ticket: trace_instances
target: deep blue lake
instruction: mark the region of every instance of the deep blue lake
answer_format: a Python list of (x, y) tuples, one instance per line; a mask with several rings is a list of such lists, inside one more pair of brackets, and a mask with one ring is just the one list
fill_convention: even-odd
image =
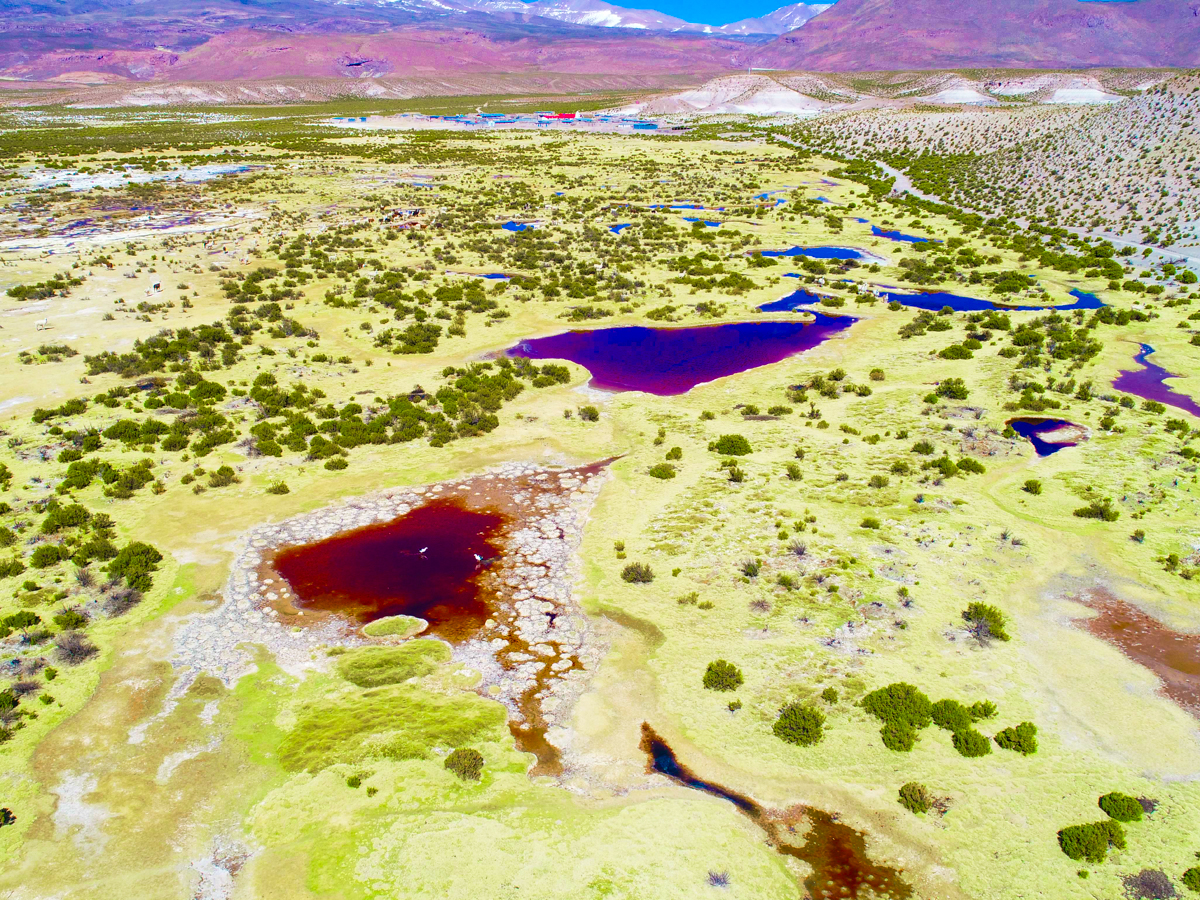
[(591, 386), (612, 391), (636, 390), (667, 397), (684, 393), (697, 385), (779, 361), (815, 347), (831, 336), (848, 328), (856, 320), (848, 316), (818, 316), (814, 323), (786, 322), (749, 322), (681, 328), (656, 328), (629, 326), (570, 331), (551, 336), (523, 341), (508, 351), (509, 355), (540, 359), (565, 359), (579, 364), (591, 372)]
[(1076, 426), (1068, 420), (1050, 418), (1020, 417), (1009, 420), (1008, 424), (1022, 437), (1030, 441), (1038, 457), (1046, 457), (1063, 449), (1077, 446), (1077, 442), (1057, 442), (1044, 440), (1042, 435), (1049, 435), (1066, 428)]

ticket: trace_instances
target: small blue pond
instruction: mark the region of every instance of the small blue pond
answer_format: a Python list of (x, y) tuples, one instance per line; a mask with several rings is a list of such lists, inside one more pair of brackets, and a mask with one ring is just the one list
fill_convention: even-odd
[(622, 230), (632, 226), (630, 225), (633, 223), (623, 223), (611, 226), (610, 226), (609, 230), (615, 234), (620, 234)]
[(720, 227), (722, 223), (718, 221), (705, 220), (700, 218), (688, 217), (684, 217), (684, 221), (694, 223), (701, 222), (708, 227)]
[(480, 276), (480, 277), (491, 280), (507, 280), (512, 276), (502, 273), (487, 273)]
[(537, 227), (537, 223), (522, 223), (514, 221), (509, 221), (502, 225), (502, 229), (514, 232), (520, 232), (529, 229), (533, 229)]
[(1064, 429), (1078, 426), (1068, 420), (1049, 418), (1020, 417), (1012, 419), (1007, 422), (1020, 436), (1030, 441), (1038, 457), (1045, 457), (1066, 448), (1077, 446), (1076, 441), (1046, 441), (1041, 435), (1051, 435)]
[(871, 229), (873, 235), (894, 241), (912, 243), (921, 243), (928, 242), (941, 243), (933, 239), (906, 234), (897, 230), (888, 230), (882, 229), (878, 226), (872, 226)]
[(593, 387), (616, 391), (636, 390), (663, 396), (680, 395), (700, 384), (780, 361), (814, 347), (853, 324), (854, 318), (847, 316), (832, 317), (818, 314), (815, 322), (747, 322), (684, 328), (617, 327), (570, 331), (546, 337), (527, 340), (508, 350), (510, 355), (538, 359), (565, 359), (579, 364), (591, 372)]
[(762, 251), (762, 255), (766, 257), (788, 257), (803, 256), (818, 259), (831, 259), (842, 260), (867, 258), (865, 254), (853, 248), (826, 246), (816, 247), (805, 247), (795, 246), (786, 250), (779, 251), (771, 250)]
[[(956, 312), (967, 312), (997, 310), (1002, 311), (1069, 311), (1079, 309), (1098, 309), (1105, 305), (1094, 295), (1075, 290), (1070, 293), (1077, 299), (1074, 303), (1062, 306), (1007, 305), (945, 292), (928, 292), (913, 294), (885, 291), (882, 298), (889, 302), (898, 302), (907, 307), (937, 312), (947, 307)], [(801, 289), (779, 300), (762, 305), (760, 309), (766, 312), (791, 311), (820, 301), (820, 295)]]

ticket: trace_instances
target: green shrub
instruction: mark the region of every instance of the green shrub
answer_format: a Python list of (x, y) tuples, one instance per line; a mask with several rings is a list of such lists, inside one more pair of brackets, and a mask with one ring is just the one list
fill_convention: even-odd
[(655, 465), (649, 468), (648, 473), (651, 477), (666, 480), (676, 477), (676, 468), (669, 463), (663, 462)]
[(665, 459), (669, 461), (677, 461), (682, 459), (683, 452), (681, 447), (676, 446), (671, 448), (665, 455)]
[(837, 703), (839, 698), (838, 691), (832, 687), (827, 687), (822, 691), (821, 696), (823, 700), (832, 705)]
[(711, 662), (707, 667), (703, 677), (703, 685), (706, 689), (720, 691), (734, 691), (744, 683), (743, 675), (740, 669), (733, 664), (722, 659)]
[(962, 614), (963, 619), (968, 623), (969, 629), (973, 635), (981, 641), (986, 641), (991, 638), (1007, 642), (1010, 638), (1006, 631), (1006, 618), (997, 607), (980, 602), (971, 602)]
[(622, 571), (621, 576), (624, 581), (630, 583), (651, 583), (654, 579), (654, 575), (650, 565), (643, 563), (629, 563)]
[(578, 414), (580, 419), (587, 422), (594, 422), (599, 420), (600, 416), (599, 410), (595, 406), (587, 405), (578, 409)]
[(736, 434), (721, 435), (716, 441), (709, 444), (709, 449), (725, 456), (742, 456), (752, 453), (752, 448), (749, 442), (744, 436)]
[(1022, 489), (1023, 491), (1035, 496), (1042, 494), (1042, 485), (1040, 481), (1036, 479), (1029, 479), (1024, 482)]
[(86, 627), (89, 621), (88, 618), (76, 609), (65, 609), (54, 616), (53, 621), (61, 630), (74, 630)]
[(793, 462), (787, 464), (786, 469), (787, 478), (791, 481), (800, 481), (802, 478), (802, 471), (799, 465)]
[(922, 439), (914, 444), (911, 451), (920, 455), (930, 455), (935, 452), (935, 446), (930, 440)]
[(962, 378), (947, 378), (938, 384), (935, 390), (936, 395), (939, 397), (956, 400), (965, 400), (969, 396), (969, 392)]
[(881, 524), (878, 518), (872, 517), (864, 517), (860, 524), (860, 528), (871, 530), (877, 530), (881, 528)]
[(894, 683), (870, 693), (863, 698), (862, 706), (869, 713), (887, 724), (900, 724), (918, 730), (928, 727), (932, 720), (931, 715), (932, 704), (927, 696), (915, 687), (906, 683)]
[(19, 558), (14, 557), (7, 560), (0, 560), (0, 578), (6, 578), (18, 576), (24, 572), (26, 568), (24, 564)]
[(447, 757), (444, 764), (445, 768), (453, 773), (463, 781), (478, 781), (481, 776), (484, 761), (482, 755), (476, 750), (472, 748), (458, 748)]
[(998, 714), (998, 709), (995, 703), (986, 700), (984, 701), (978, 701), (970, 706), (970, 716), (973, 721), (978, 721), (993, 718)]
[(323, 466), (326, 470), (334, 471), (345, 470), (348, 466), (348, 461), (342, 456), (335, 456), (326, 460)]
[(1189, 890), (1200, 893), (1200, 866), (1188, 868), (1183, 874), (1182, 882)]
[(1119, 511), (1113, 508), (1109, 499), (1095, 500), (1084, 507), (1078, 508), (1073, 511), (1074, 517), (1102, 520), (1106, 522), (1116, 521), (1119, 517)]
[(881, 729), (880, 733), (883, 744), (887, 749), (899, 752), (909, 752), (914, 748), (918, 734), (917, 730), (905, 723), (887, 723)]
[(814, 707), (793, 703), (783, 708), (778, 719), (773, 726), (773, 731), (776, 736), (787, 743), (803, 746), (811, 746), (817, 744), (823, 737), (824, 715)]
[(35, 568), (48, 568), (69, 557), (69, 553), (66, 548), (51, 544), (44, 544), (36, 548), (30, 558), (30, 564)]
[(985, 474), (986, 470), (983, 464), (976, 460), (971, 458), (962, 458), (955, 464), (959, 473), (974, 474)]
[(966, 731), (971, 728), (972, 720), (969, 710), (957, 701), (948, 699), (944, 699), (934, 703), (931, 708), (931, 715), (933, 723), (945, 730), (955, 733)]
[(266, 489), (267, 494), (282, 495), (290, 493), (290, 489), (286, 483), (282, 480), (273, 484)]
[(1100, 797), (1098, 801), (1099, 807), (1111, 818), (1119, 822), (1134, 822), (1141, 821), (1143, 814), (1143, 809), (1139, 801), (1134, 797), (1118, 792), (1111, 792)]
[(124, 579), (129, 587), (145, 593), (152, 587), (152, 574), (164, 557), (152, 546), (142, 542), (131, 542), (114, 556), (106, 569), (111, 578)]
[(966, 730), (954, 733), (952, 740), (953, 745), (960, 755), (970, 758), (984, 756), (991, 753), (991, 744), (987, 737), (975, 730), (969, 728)]
[(233, 468), (227, 465), (223, 465), (209, 474), (209, 487), (216, 488), (227, 486), (241, 481), (240, 480)]
[(1037, 751), (1036, 726), (1029, 722), (1023, 722), (1016, 726), (1007, 728), (997, 733), (994, 737), (995, 742), (1003, 749), (1019, 752), (1024, 755), (1030, 755)]
[(899, 803), (914, 814), (927, 812), (933, 806), (933, 797), (927, 788), (922, 784), (915, 782), (908, 782), (899, 789)]
[(1058, 832), (1058, 840), (1061, 848), (1065, 855), (1074, 860), (1085, 860), (1095, 863), (1101, 863), (1106, 859), (1108, 848), (1124, 849), (1126, 845), (1124, 830), (1118, 822), (1110, 820), (1080, 825), (1068, 826)]

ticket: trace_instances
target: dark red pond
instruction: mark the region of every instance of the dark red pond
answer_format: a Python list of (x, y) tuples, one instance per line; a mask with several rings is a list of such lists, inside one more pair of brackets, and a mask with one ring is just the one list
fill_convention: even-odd
[(365, 623), (383, 617), (403, 614), (428, 620), (430, 631), (453, 641), (468, 638), (480, 629), (492, 613), (479, 584), (479, 577), (502, 551), (497, 536), (505, 520), (501, 514), (471, 510), (454, 500), (435, 500), (394, 520), (339, 534), (323, 541), (279, 550), (272, 562), (276, 572), (286, 580), (297, 597), (296, 607), (339, 613)]

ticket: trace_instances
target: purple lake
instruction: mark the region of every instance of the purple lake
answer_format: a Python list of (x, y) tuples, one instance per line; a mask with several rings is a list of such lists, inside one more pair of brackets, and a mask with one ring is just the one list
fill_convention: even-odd
[(747, 322), (684, 328), (619, 327), (572, 331), (524, 341), (508, 351), (510, 355), (539, 359), (565, 359), (579, 364), (591, 372), (591, 386), (610, 391), (636, 390), (665, 397), (685, 393), (696, 385), (780, 361), (814, 347), (857, 321), (849, 316), (830, 317), (818, 314), (815, 323), (783, 322)]
[(1186, 411), (1200, 418), (1200, 406), (1190, 396), (1175, 391), (1165, 384), (1166, 379), (1181, 377), (1155, 364), (1148, 361), (1147, 357), (1155, 352), (1149, 344), (1141, 344), (1139, 353), (1134, 358), (1143, 368), (1136, 370), (1121, 371), (1112, 384), (1115, 389)]

